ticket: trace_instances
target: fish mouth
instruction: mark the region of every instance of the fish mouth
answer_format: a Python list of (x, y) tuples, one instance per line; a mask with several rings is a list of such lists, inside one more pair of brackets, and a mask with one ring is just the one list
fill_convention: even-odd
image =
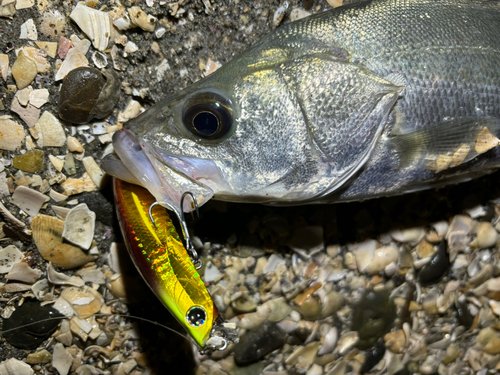
[[(158, 202), (168, 208), (169, 205), (180, 210), (182, 195), (186, 192), (190, 192), (195, 198), (199, 207), (213, 197), (214, 191), (210, 186), (217, 186), (216, 182), (221, 180), (221, 174), (219, 169), (213, 161), (169, 154), (149, 144), (129, 130), (123, 129), (113, 135), (113, 145), (117, 156), (107, 156), (103, 161), (103, 168), (111, 175), (120, 179), (146, 187)], [(195, 206), (190, 199), (186, 199), (182, 208), (184, 212), (194, 211)]]

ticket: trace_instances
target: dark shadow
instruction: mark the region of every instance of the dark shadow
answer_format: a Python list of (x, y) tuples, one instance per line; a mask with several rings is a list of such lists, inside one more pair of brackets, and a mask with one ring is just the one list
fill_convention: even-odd
[[(324, 205), (309, 205), (293, 207), (279, 207), (254, 204), (244, 204), (209, 202), (201, 208), (201, 218), (192, 225), (195, 234), (203, 240), (224, 244), (233, 232), (238, 236), (248, 232), (251, 222), (257, 222), (261, 228), (269, 217), (278, 217), (286, 222), (291, 229), (305, 225), (320, 225), (325, 228), (325, 244), (346, 244), (377, 237), (391, 230), (430, 225), (438, 220), (447, 220), (454, 216), (480, 204), (485, 205), (491, 200), (500, 197), (500, 171), (472, 181), (435, 190), (430, 190), (393, 197), (374, 199), (365, 201)], [(287, 237), (277, 238), (268, 232), (269, 238), (262, 239), (277, 248), (286, 244)], [(493, 218), (494, 212), (488, 212), (484, 220)], [(256, 233), (263, 232), (257, 228)]]

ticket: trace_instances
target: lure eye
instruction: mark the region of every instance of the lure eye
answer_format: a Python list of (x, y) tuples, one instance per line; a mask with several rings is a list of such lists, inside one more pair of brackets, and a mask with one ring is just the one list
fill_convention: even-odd
[(231, 105), (230, 101), (218, 93), (210, 92), (200, 92), (189, 98), (184, 108), (183, 117), (183, 122), (187, 129), (193, 133), (194, 135), (203, 139), (214, 140), (224, 137), (232, 128), (233, 121)]
[(206, 312), (202, 307), (198, 306), (195, 306), (190, 308), (186, 314), (186, 319), (189, 325), (193, 327), (199, 327), (203, 325), (206, 321), (207, 316)]

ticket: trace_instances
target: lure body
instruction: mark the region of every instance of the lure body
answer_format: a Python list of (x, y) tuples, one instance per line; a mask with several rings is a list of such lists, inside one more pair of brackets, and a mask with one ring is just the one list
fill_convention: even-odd
[(122, 181), (114, 178), (114, 194), (120, 226), (125, 239), (127, 249), (134, 263), (146, 282), (166, 307), (194, 339), (200, 347), (204, 347), (216, 322), (221, 319), (210, 295), (193, 264), (166, 210), (158, 204), (152, 208), (151, 212), (155, 225), (151, 221), (149, 214), (149, 209), (155, 202), (155, 198), (145, 189), (139, 186)]

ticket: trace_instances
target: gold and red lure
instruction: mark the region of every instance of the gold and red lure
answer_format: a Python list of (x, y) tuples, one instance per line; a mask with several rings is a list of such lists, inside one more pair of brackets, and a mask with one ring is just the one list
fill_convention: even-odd
[(175, 317), (191, 336), (201, 349), (208, 351), (218, 349), (223, 350), (229, 342), (237, 341), (236, 328), (224, 322), (199, 274), (193, 261), (197, 262), (200, 260), (191, 257), (186, 248), (194, 252), (185, 228), (184, 216), (172, 208), (178, 217), (183, 230), (187, 246), (185, 247), (174, 226), (165, 208), (156, 203), (155, 199), (145, 188), (114, 178), (114, 193), (118, 218), (128, 251), (136, 267), (146, 282), (164, 305)]

